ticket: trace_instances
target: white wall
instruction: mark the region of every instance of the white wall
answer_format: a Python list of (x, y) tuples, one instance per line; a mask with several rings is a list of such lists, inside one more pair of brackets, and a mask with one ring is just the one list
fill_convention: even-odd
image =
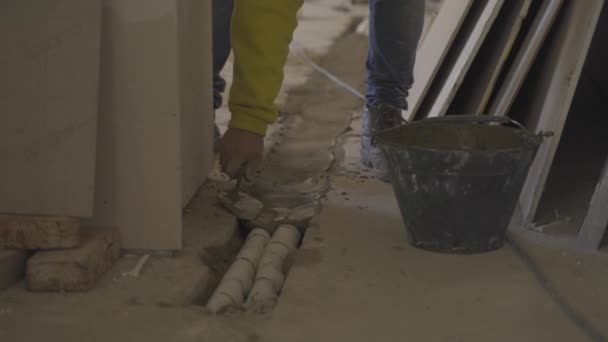
[(51, 1), (22, 0), (0, 2), (0, 209), (0, 213), (90, 216), (93, 210), (94, 173), (95, 161), (95, 140), (97, 120), (99, 55), (101, 18), (101, 0), (55, 0)]
[(212, 165), (213, 112), (211, 90), (211, 9), (209, 0), (104, 0), (103, 25), (98, 151), (94, 223), (120, 227), (124, 248), (172, 250), (181, 248), (182, 209), (204, 179)]

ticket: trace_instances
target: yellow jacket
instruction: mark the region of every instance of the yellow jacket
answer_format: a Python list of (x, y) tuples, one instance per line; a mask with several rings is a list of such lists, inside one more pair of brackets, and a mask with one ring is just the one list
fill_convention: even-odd
[(283, 80), (283, 70), (287, 57), (292, 36), (297, 24), (297, 13), (304, 0), (236, 0), (231, 25), (231, 41), (234, 54), (234, 65), (233, 82), (230, 93), (229, 106), (232, 115), (230, 127), (237, 128), (264, 135), (268, 125), (275, 121), (278, 114), (275, 102)]

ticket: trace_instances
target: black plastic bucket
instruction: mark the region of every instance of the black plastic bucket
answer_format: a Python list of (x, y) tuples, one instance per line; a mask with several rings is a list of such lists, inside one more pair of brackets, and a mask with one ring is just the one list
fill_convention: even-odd
[(451, 253), (476, 253), (498, 249), (504, 244), (506, 231), (515, 208), (530, 166), (543, 139), (542, 134), (535, 135), (528, 132), (519, 124), (506, 117), (468, 116), (450, 116), (423, 120), (379, 133), (375, 138), (388, 159), (390, 176), (403, 219), (413, 246), (429, 250)]

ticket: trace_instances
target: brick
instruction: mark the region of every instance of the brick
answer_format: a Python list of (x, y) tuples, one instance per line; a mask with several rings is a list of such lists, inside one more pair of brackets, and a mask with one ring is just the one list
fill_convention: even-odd
[(79, 218), (67, 217), (35, 216), (11, 215), (0, 215), (0, 248), (15, 249), (47, 249), (70, 248), (78, 246), (80, 242), (80, 222)]
[(0, 291), (8, 288), (23, 277), (27, 252), (23, 250), (4, 250), (0, 249)]
[(28, 289), (32, 291), (84, 291), (92, 289), (98, 280), (116, 261), (120, 255), (121, 246), (119, 234), (116, 229), (106, 229), (97, 228), (93, 229), (83, 229), (82, 235), (83, 239), (79, 247), (72, 249), (61, 250), (39, 251), (27, 261), (26, 279)]

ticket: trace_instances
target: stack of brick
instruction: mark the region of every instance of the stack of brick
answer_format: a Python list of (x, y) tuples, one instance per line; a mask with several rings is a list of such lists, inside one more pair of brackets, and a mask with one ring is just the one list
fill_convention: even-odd
[(83, 291), (92, 289), (100, 277), (113, 265), (120, 255), (120, 238), (117, 229), (95, 228), (81, 229), (80, 220), (76, 218), (69, 218), (13, 215), (0, 215), (0, 289), (9, 287), (25, 275), (28, 289), (34, 291)]

